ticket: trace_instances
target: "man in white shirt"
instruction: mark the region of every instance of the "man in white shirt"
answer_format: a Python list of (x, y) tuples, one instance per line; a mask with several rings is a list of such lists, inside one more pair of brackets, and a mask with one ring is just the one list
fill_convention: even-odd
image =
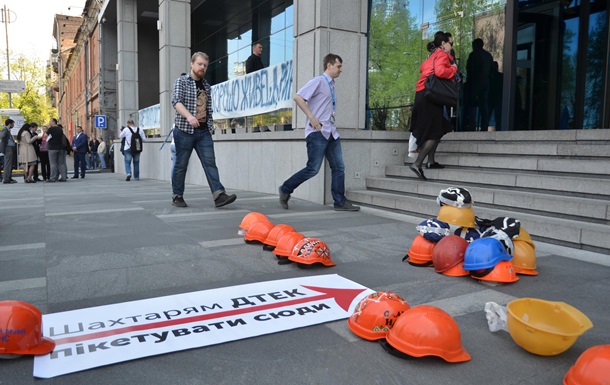
[(133, 172), (134, 180), (139, 181), (139, 167), (140, 153), (131, 150), (131, 143), (132, 135), (138, 132), (144, 143), (146, 140), (146, 136), (144, 132), (141, 128), (135, 126), (135, 122), (131, 119), (127, 121), (127, 127), (123, 128), (119, 136), (121, 138), (125, 138), (125, 142), (123, 151), (125, 163), (126, 181), (130, 181), (132, 176), (131, 169), (131, 164), (133, 159)]

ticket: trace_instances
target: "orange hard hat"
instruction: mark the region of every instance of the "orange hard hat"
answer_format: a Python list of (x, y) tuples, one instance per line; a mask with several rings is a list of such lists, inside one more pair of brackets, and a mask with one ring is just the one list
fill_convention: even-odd
[(462, 261), (448, 270), (442, 272), (443, 275), (450, 276), (458, 277), (463, 276), (469, 276), (471, 273), (468, 271), (463, 269), (463, 261)]
[(467, 361), (472, 358), (462, 346), (459, 327), (454, 319), (447, 313), (440, 308), (428, 305), (418, 305), (404, 312), (396, 321), (393, 327), (388, 333), (386, 337), (387, 342), (394, 348), (405, 354), (416, 357), (431, 356), (438, 356), (449, 362), (460, 362)]
[(244, 236), (244, 240), (248, 243), (253, 243), (258, 242), (263, 243), (267, 237), (269, 233), (274, 226), (271, 222), (265, 221), (260, 221), (252, 224), (248, 229)]
[(433, 266), (432, 254), (436, 243), (433, 242), (426, 239), (419, 233), (414, 239), (408, 252), (405, 258), (403, 258), (403, 262), (406, 259), (409, 264), (416, 266)]
[(515, 239), (513, 242), (514, 246), (512, 263), (514, 267), (517, 274), (530, 275), (534, 276), (539, 274), (536, 270), (536, 256), (534, 248), (530, 243), (524, 240), (519, 240)]
[(371, 294), (361, 300), (348, 320), (348, 326), (352, 332), (360, 337), (370, 341), (377, 340), (384, 338), (393, 326), (396, 320), (402, 313), (410, 308), (409, 304), (397, 293), (380, 291)]
[(471, 271), (471, 277), (481, 281), (495, 282), (500, 283), (510, 283), (518, 281), (520, 277), (517, 277), (515, 269), (510, 261), (500, 261), (491, 269), (484, 269), (480, 274), (476, 271)]
[(51, 339), (42, 336), (42, 314), (35, 306), (21, 301), (2, 301), (0, 304), (0, 354), (23, 355), (40, 355), (50, 353), (55, 347), (55, 342)]
[(268, 218), (263, 214), (256, 212), (251, 212), (247, 214), (246, 214), (242, 220), (240, 226), (240, 228), (247, 231), (253, 223), (261, 221), (264, 221), (269, 222)]
[(316, 238), (304, 238), (295, 245), (291, 254), (288, 258), (290, 261), (306, 265), (311, 265), (315, 263), (321, 263), (326, 266), (333, 266), (337, 265), (331, 260), (331, 253), (326, 243)]
[(457, 235), (448, 235), (441, 239), (434, 248), (432, 254), (432, 258), (435, 269), (435, 271), (441, 273), (446, 271), (464, 261), (464, 255), (469, 243), (464, 239)]
[(610, 345), (598, 345), (589, 348), (582, 353), (574, 364), (565, 375), (563, 385), (606, 385), (610, 384)]
[(295, 230), (292, 226), (285, 224), (279, 224), (274, 226), (268, 234), (266, 238), (263, 243), (264, 243), (263, 249), (268, 250), (273, 250), (277, 245), (278, 241), (281, 237), (283, 235), (290, 232), (295, 232)]
[(282, 235), (279, 239), (276, 246), (274, 250), (274, 254), (279, 258), (285, 258), (289, 257), (293, 250), (296, 244), (305, 237), (303, 234), (296, 232), (290, 232)]

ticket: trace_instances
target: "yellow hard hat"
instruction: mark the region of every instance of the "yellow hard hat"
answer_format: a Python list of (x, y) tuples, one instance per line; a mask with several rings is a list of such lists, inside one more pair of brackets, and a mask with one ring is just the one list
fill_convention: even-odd
[(517, 237), (513, 238), (513, 241), (517, 240), (524, 241), (529, 244), (535, 249), (535, 245), (528, 231), (526, 230), (521, 226), (520, 229), (519, 233)]
[(472, 228), (476, 228), (474, 211), (471, 207), (467, 208), (459, 208), (447, 205), (444, 205), (440, 207), (437, 217), (438, 220), (444, 222), (458, 226), (463, 227)]
[(536, 254), (532, 245), (528, 242), (524, 240), (518, 240), (514, 239), (513, 242), (514, 246), (513, 257), (512, 262), (514, 267), (517, 274), (530, 275), (536, 275), (540, 274), (536, 271)]
[(511, 301), (507, 304), (507, 325), (509, 333), (516, 344), (531, 353), (544, 356), (550, 356), (560, 354), (572, 346), (578, 337), (593, 326), (589, 318), (577, 309), (564, 302), (556, 302), (530, 298), (522, 298)]

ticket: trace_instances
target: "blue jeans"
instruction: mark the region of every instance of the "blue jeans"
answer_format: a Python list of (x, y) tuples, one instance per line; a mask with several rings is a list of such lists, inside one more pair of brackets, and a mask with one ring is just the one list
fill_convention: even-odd
[(127, 149), (125, 150), (124, 151), (124, 158), (126, 175), (130, 176), (131, 174), (132, 176), (131, 169), (131, 163), (133, 158), (134, 171), (133, 169), (133, 175), (135, 179), (139, 179), (139, 167), (140, 153), (133, 155), (132, 156), (131, 149)]
[(281, 187), (282, 191), (288, 194), (292, 194), (295, 189), (304, 182), (317, 175), (322, 165), (325, 156), (329, 163), (331, 170), (331, 192), (334, 202), (335, 207), (342, 206), (346, 203), (345, 192), (345, 169), (343, 161), (340, 139), (335, 139), (331, 136), (329, 140), (325, 139), (321, 132), (313, 132), (306, 137), (307, 151), (308, 159), (306, 167), (296, 173), (283, 183)]
[(89, 168), (95, 169), (99, 168), (99, 157), (97, 152), (93, 152), (92, 150), (91, 155), (91, 166), (93, 166)]
[(185, 188), (185, 179), (189, 161), (194, 148), (203, 167), (206, 178), (214, 199), (216, 199), (221, 193), (225, 191), (223, 186), (220, 181), (219, 172), (215, 160), (214, 144), (211, 134), (207, 129), (199, 130), (195, 130), (194, 134), (188, 134), (177, 128), (173, 130), (176, 154), (172, 178), (173, 196), (182, 196)]
[(100, 166), (102, 169), (106, 169), (105, 154), (106, 153), (98, 153), (99, 160), (100, 162)]

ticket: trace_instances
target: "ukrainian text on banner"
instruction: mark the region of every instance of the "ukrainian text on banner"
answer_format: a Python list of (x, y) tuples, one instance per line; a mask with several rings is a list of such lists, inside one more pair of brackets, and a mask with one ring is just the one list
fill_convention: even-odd
[(292, 60), (279, 64), (212, 86), (213, 119), (222, 119), (256, 115), (286, 108), (292, 108), (292, 94), (293, 62)]
[(49, 378), (93, 368), (145, 357), (228, 342), (348, 318), (360, 300), (374, 291), (335, 274), (263, 282), (95, 307), (43, 315), (43, 335), (52, 338), (57, 344), (51, 353), (34, 357), (34, 377)]

